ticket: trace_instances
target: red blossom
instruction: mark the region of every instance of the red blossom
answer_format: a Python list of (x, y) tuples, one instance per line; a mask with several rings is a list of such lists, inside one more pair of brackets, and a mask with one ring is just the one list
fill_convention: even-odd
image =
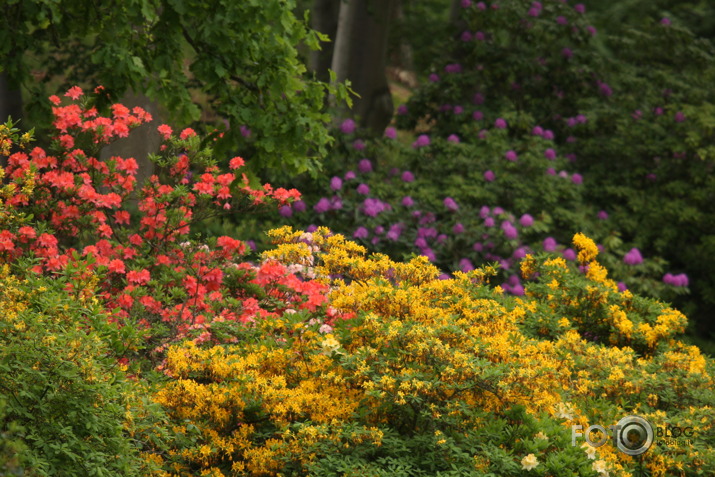
[(181, 140), (184, 140), (191, 137), (195, 137), (196, 136), (196, 132), (192, 129), (190, 128), (186, 128), (181, 132), (179, 136)]
[(127, 273), (127, 279), (129, 283), (133, 283), (139, 285), (147, 284), (150, 280), (150, 272), (145, 269), (140, 271), (136, 271), (132, 270)]
[(244, 166), (245, 162), (243, 158), (237, 156), (237, 157), (232, 158), (229, 163), (229, 167), (233, 170), (238, 169)]
[(109, 262), (108, 267), (109, 271), (115, 273), (121, 274), (125, 273), (125, 265), (123, 261), (118, 259), (114, 259)]
[(81, 88), (77, 86), (72, 86), (65, 94), (65, 96), (69, 97), (73, 100), (77, 100), (78, 99), (84, 94), (82, 89)]
[(173, 131), (171, 127), (165, 124), (161, 124), (163, 125), (158, 126), (157, 130), (164, 139), (166, 140), (170, 139), (171, 135), (172, 135)]

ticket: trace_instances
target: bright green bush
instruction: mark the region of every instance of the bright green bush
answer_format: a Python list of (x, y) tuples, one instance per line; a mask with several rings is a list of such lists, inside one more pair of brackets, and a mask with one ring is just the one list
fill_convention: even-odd
[[(89, 476), (143, 475), (149, 469), (140, 456), (141, 452), (154, 446), (143, 440), (143, 428), (153, 411), (143, 405), (137, 393), (146, 391), (127, 379), (121, 364), (107, 342), (121, 341), (121, 331), (117, 325), (109, 323), (101, 305), (93, 296), (91, 285), (79, 291), (74, 297), (66, 291), (67, 286), (77, 283), (66, 278), (48, 279), (29, 273), (25, 276), (13, 275), (6, 264), (0, 268), (0, 306), (3, 311), (0, 321), (0, 390), (4, 407), (2, 417), (5, 446), (14, 447), (17, 453), (14, 459), (3, 462), (9, 475), (68, 476), (84, 475)], [(14, 474), (11, 468), (22, 469), (24, 473)]]

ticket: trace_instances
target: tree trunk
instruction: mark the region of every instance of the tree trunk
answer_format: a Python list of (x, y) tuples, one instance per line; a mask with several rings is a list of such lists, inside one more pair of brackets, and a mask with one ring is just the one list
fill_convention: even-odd
[(395, 0), (345, 0), (340, 5), (337, 36), (332, 61), (332, 69), (335, 73), (338, 81), (350, 80), (352, 87), (359, 97), (355, 99), (352, 113), (361, 125), (380, 135), (389, 123), (393, 112), (392, 100), (386, 77), (387, 55), (387, 46), (390, 20)]
[(330, 38), (330, 42), (322, 43), (321, 50), (311, 51), (309, 55), (309, 68), (316, 73), (317, 80), (329, 82), (329, 72), (332, 60), (338, 26), (338, 18), (340, 6), (340, 1), (334, 0), (314, 0), (311, 10), (311, 25), (313, 29), (321, 33), (325, 34)]

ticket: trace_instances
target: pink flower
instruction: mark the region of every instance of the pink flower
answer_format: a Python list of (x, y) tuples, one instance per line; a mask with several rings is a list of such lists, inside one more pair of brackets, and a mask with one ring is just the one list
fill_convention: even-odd
[(494, 126), (498, 129), (503, 129), (507, 128), (507, 123), (504, 119), (500, 118), (496, 118)]
[(451, 134), (447, 139), (448, 142), (453, 143), (459, 143), (460, 141), (459, 137), (457, 135), (453, 134)]
[(582, 14), (585, 13), (586, 9), (584, 4), (578, 4), (574, 6), (574, 10), (578, 13)]
[(429, 146), (431, 142), (429, 136), (424, 134), (420, 135), (419, 135), (412, 145), (413, 148), (419, 148)]
[(386, 128), (384, 133), (385, 137), (389, 138), (390, 139), (395, 139), (397, 135), (396, 129), (393, 127), (390, 127)]
[(459, 223), (458, 223), (453, 226), (453, 233), (455, 234), (459, 234), (463, 233), (465, 229), (463, 224)]
[(554, 238), (552, 237), (547, 237), (543, 242), (543, 246), (544, 250), (548, 252), (552, 252), (555, 251), (558, 246), (558, 244)]
[(671, 25), (671, 21), (669, 18), (665, 17), (661, 19), (660, 23), (665, 26), (669, 26)]
[(371, 161), (368, 159), (363, 159), (359, 161), (358, 166), (358, 171), (362, 173), (368, 173), (372, 171), (373, 169)]
[(370, 189), (368, 185), (363, 183), (362, 183), (358, 185), (357, 189), (356, 189), (359, 194), (363, 195), (367, 195), (370, 193)]
[(406, 196), (402, 199), (401, 203), (403, 206), (407, 207), (411, 207), (414, 205), (414, 201), (410, 196)]
[(335, 176), (331, 178), (330, 184), (330, 188), (335, 191), (340, 190), (342, 187), (342, 182), (341, 178)]
[(572, 182), (577, 185), (578, 185), (582, 184), (583, 180), (582, 176), (580, 174), (576, 173), (574, 173), (571, 177)]
[(510, 150), (506, 152), (504, 157), (508, 160), (512, 162), (513, 162), (517, 161), (518, 157), (517, 153), (515, 151), (511, 150)]
[(553, 160), (556, 159), (557, 155), (555, 150), (551, 148), (549, 148), (544, 151), (544, 157), (549, 160)]
[(528, 214), (523, 214), (519, 220), (520, 225), (524, 227), (529, 227), (533, 224), (534, 220), (532, 216)]
[(408, 171), (404, 171), (401, 176), (402, 181), (409, 183), (414, 181), (414, 176), (412, 172)]
[(492, 182), (496, 179), (494, 178), (496, 177), (494, 172), (490, 170), (487, 170), (484, 174), (484, 179), (488, 182)]
[(597, 217), (601, 220), (607, 220), (609, 216), (607, 212), (604, 210), (600, 210), (597, 215)]

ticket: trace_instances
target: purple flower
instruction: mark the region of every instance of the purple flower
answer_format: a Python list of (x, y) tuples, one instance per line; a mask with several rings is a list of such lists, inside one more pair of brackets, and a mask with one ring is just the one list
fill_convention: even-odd
[(489, 216), (490, 212), (490, 208), (487, 206), (482, 206), (480, 210), (480, 217), (484, 219), (485, 218)]
[(473, 103), (477, 105), (483, 104), (485, 100), (484, 96), (480, 93), (475, 93), (475, 95), (473, 97)]
[(351, 134), (355, 131), (356, 127), (354, 120), (350, 119), (345, 119), (342, 123), (340, 127), (341, 132), (345, 134)]
[(540, 9), (533, 7), (531, 7), (528, 12), (528, 15), (533, 17), (537, 17), (540, 15), (541, 11)]
[(460, 115), (464, 112), (464, 108), (462, 106), (458, 105), (455, 105), (453, 109), (453, 113), (456, 115)]
[(554, 176), (556, 175), (556, 172), (554, 168), (549, 168), (546, 170), (546, 174)]
[(581, 175), (577, 173), (574, 173), (571, 177), (572, 182), (577, 185), (579, 185), (583, 183), (583, 179)]
[(394, 127), (388, 127), (385, 129), (384, 136), (390, 139), (395, 139), (397, 135), (397, 131), (396, 130)]
[(437, 243), (441, 244), (445, 242), (447, 238), (447, 235), (445, 234), (440, 234), (437, 238)]
[(561, 25), (566, 25), (568, 24), (568, 20), (563, 16), (559, 16), (556, 18), (556, 22)]
[(380, 213), (387, 209), (387, 205), (378, 199), (368, 198), (363, 202), (362, 212), (366, 215), (372, 217), (376, 217)]
[(561, 52), (562, 56), (567, 59), (569, 59), (573, 57), (573, 53), (572, 49), (568, 48), (569, 47), (564, 47)]
[(482, 243), (477, 242), (475, 243), (474, 243), (472, 247), (474, 251), (481, 252), (483, 251), (483, 247), (484, 248)]
[(400, 115), (405, 115), (408, 113), (408, 109), (406, 105), (405, 104), (401, 104), (403, 105), (398, 106), (397, 110), (397, 114)]
[(240, 132), (243, 137), (250, 137), (252, 133), (251, 131), (247, 126), (243, 125), (240, 128)]
[(535, 126), (532, 130), (532, 134), (538, 136), (543, 136), (544, 132), (543, 128), (539, 126)]
[(452, 228), (454, 234), (459, 234), (463, 233), (465, 229), (462, 223), (457, 223), (453, 226), (453, 230)]
[(490, 217), (488, 217), (484, 219), (484, 225), (489, 228), (494, 226), (495, 225), (495, 221), (494, 218)]
[(529, 227), (533, 224), (534, 220), (532, 216), (529, 214), (523, 214), (519, 220), (520, 225), (523, 227)]
[(623, 282), (618, 282), (617, 285), (617, 290), (618, 288), (619, 292), (623, 292), (627, 290), (628, 289), (627, 285)]
[(599, 82), (598, 84), (600, 93), (604, 96), (608, 97), (612, 95), (612, 90), (610, 86), (607, 83), (603, 82)]
[(543, 249), (547, 252), (551, 252), (555, 251), (558, 246), (558, 244), (554, 238), (552, 237), (548, 237), (544, 239), (543, 244)]
[(292, 216), (293, 212), (292, 208), (288, 205), (284, 205), (279, 208), (279, 214), (284, 217), (288, 218)]
[(473, 112), (472, 117), (473, 119), (478, 121), (483, 119), (484, 116), (482, 112), (478, 110), (477, 110)]
[(356, 178), (356, 175), (354, 171), (348, 171), (345, 173), (344, 180), (349, 181), (347, 180), (352, 180)]
[(490, 170), (487, 170), (484, 174), (484, 179), (488, 182), (492, 182), (496, 179), (494, 178), (496, 177), (494, 172)]
[(674, 275), (670, 273), (666, 273), (663, 278), (663, 282), (669, 285), (677, 287), (687, 287), (689, 284), (689, 280), (687, 275), (683, 273), (683, 274)]
[(383, 226), (379, 225), (374, 228), (374, 233), (378, 235), (379, 235), (383, 234), (385, 230)]
[(607, 220), (609, 216), (607, 212), (604, 210), (600, 210), (597, 215), (598, 219), (603, 220)]
[(478, 9), (483, 11), (486, 10), (486, 4), (483, 2), (478, 2), (476, 6), (477, 6)]
[(554, 149), (550, 148), (549, 148), (544, 151), (544, 157), (549, 160), (553, 160), (556, 159), (557, 155), (556, 151)]
[(484, 41), (485, 39), (485, 35), (483, 32), (479, 31), (477, 31), (476, 33), (475, 31), (474, 37), (476, 41)]
[(504, 209), (500, 207), (494, 207), (493, 211), (492, 211), (494, 215), (500, 215), (504, 213)]
[(372, 171), (373, 169), (371, 161), (368, 159), (361, 159), (358, 164), (358, 171), (362, 173), (368, 173)]
[(574, 10), (578, 13), (583, 14), (585, 13), (586, 9), (584, 4), (578, 4), (574, 6)]
[(342, 209), (343, 205), (342, 201), (340, 197), (336, 195), (332, 197), (331, 202), (331, 206), (332, 210), (338, 210)]
[(563, 251), (563, 257), (567, 260), (572, 261), (576, 260), (577, 256), (575, 251), (571, 248), (567, 248), (567, 249)]
[(593, 26), (587, 26), (586, 31), (592, 36), (596, 36), (597, 34), (597, 29)]
[(414, 181), (414, 176), (412, 172), (408, 171), (404, 171), (401, 176), (402, 181), (409, 183)]
[(478, 134), (478, 138), (481, 139), (486, 139), (486, 138), (488, 135), (488, 131), (483, 129), (484, 130), (480, 130), (480, 131)]
[(399, 224), (393, 224), (388, 231), (386, 235), (387, 238), (392, 241), (397, 241), (399, 238), (402, 232), (402, 225), (398, 223)]
[(506, 238), (510, 240), (513, 240), (517, 238), (518, 234), (518, 232), (516, 228), (508, 221), (504, 221), (501, 226), (502, 231), (503, 231)]
[(512, 253), (512, 258), (516, 260), (520, 260), (524, 258), (527, 254), (527, 251), (525, 247), (519, 247)]
[(431, 73), (428, 78), (429, 81), (435, 83), (433, 82), (438, 82), (440, 78), (439, 77), (436, 73)]
[(545, 130), (543, 133), (542, 137), (547, 140), (552, 140), (554, 139), (554, 135), (553, 131), (549, 130)]
[(306, 232), (307, 232), (311, 233), (316, 231), (318, 227), (316, 225), (312, 224), (306, 228)]
[(512, 286), (510, 291), (512, 295), (519, 296), (523, 296), (525, 293), (525, 291), (522, 284), (517, 284)]
[(331, 178), (330, 184), (330, 188), (335, 191), (339, 190), (342, 188), (343, 182), (342, 184), (342, 179), (336, 176), (335, 176)]
[(367, 195), (370, 193), (370, 189), (368, 185), (364, 183), (360, 183), (356, 189), (357, 193), (361, 194), (362, 195)]
[(459, 208), (458, 204), (457, 204), (453, 198), (449, 197), (448, 197), (444, 199), (443, 203), (446, 208), (451, 211), (457, 211)]
[(665, 17), (661, 19), (660, 23), (665, 26), (669, 26), (671, 25), (671, 21), (669, 18)]
[(412, 207), (414, 204), (414, 200), (409, 196), (404, 196), (401, 202), (403, 206), (408, 207)]
[(459, 267), (462, 272), (466, 273), (475, 269), (475, 268), (472, 262), (467, 258), (462, 258), (459, 263)]
[(496, 118), (494, 126), (498, 129), (503, 129), (507, 128), (507, 123), (504, 119), (500, 118)]
[(452, 135), (448, 136), (447, 141), (451, 143), (459, 143), (460, 141), (459, 137), (455, 134), (450, 134)]
[(472, 4), (471, 0), (461, 0), (461, 2), (460, 4), (462, 8), (469, 8)]
[(686, 119), (686, 117), (684, 113), (680, 111), (679, 111), (675, 113), (674, 118), (675, 122), (679, 122), (677, 123), (684, 122)]
[(471, 32), (467, 31), (464, 31), (461, 35), (460, 37), (461, 41), (465, 42), (469, 42), (473, 40), (473, 36)]
[(436, 261), (436, 256), (434, 252), (429, 248), (424, 248), (422, 249), (421, 250), (421, 255), (423, 255), (427, 257), (430, 262), (432, 262)]
[(395, 176), (399, 174), (400, 174), (400, 172), (399, 168), (395, 167), (392, 167), (389, 172), (390, 176)]
[(321, 214), (326, 212), (331, 209), (331, 203), (329, 199), (325, 197), (322, 197), (314, 207), (314, 209), (317, 213)]
[(423, 135), (419, 135), (412, 145), (413, 148), (419, 148), (427, 146), (429, 146), (431, 141), (430, 140), (429, 136), (425, 134), (421, 134)]
[(505, 153), (504, 157), (508, 160), (512, 162), (513, 162), (517, 161), (518, 157), (517, 153), (515, 152), (516, 151), (510, 150)]
[(414, 241), (415, 246), (421, 249), (423, 249), (427, 247), (429, 245), (424, 237), (419, 237)]
[(446, 65), (444, 69), (446, 73), (458, 73), (462, 72), (462, 68), (461, 64), (457, 63), (452, 63), (454, 64), (450, 64)]
[(354, 231), (353, 236), (354, 238), (359, 239), (365, 239), (369, 236), (369, 232), (367, 228), (363, 226), (360, 226)]
[(294, 202), (292, 205), (293, 210), (296, 212), (303, 212), (305, 211), (307, 207), (305, 202), (301, 200)]
[(637, 248), (633, 248), (627, 253), (626, 253), (623, 260), (625, 264), (630, 265), (637, 265), (643, 263), (643, 258), (640, 252)]

